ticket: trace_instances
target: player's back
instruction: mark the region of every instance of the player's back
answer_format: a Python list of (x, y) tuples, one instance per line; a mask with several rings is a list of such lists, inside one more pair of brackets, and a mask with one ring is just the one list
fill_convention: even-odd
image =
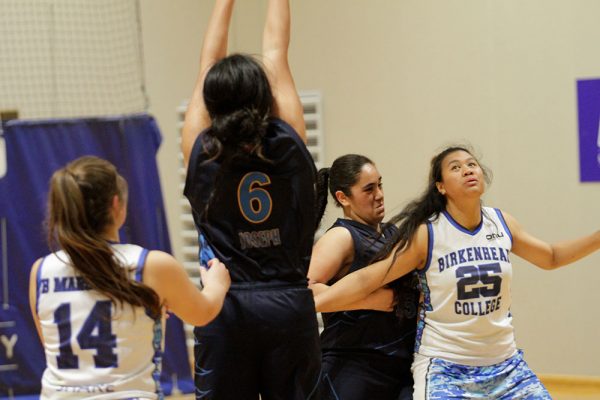
[(214, 255), (227, 265), (234, 283), (247, 282), (272, 282), (305, 283), (316, 223), (315, 167), (309, 152), (291, 126), (279, 119), (270, 119), (267, 133), (262, 140), (264, 159), (254, 155), (230, 161), (225, 165), (219, 160), (213, 160), (207, 155), (201, 134), (195, 145), (190, 160), (185, 192), (194, 211), (194, 219), (208, 245), (214, 250)]
[[(69, 263), (67, 254), (61, 251), (45, 256), (39, 268), (37, 280), (37, 310), (44, 339), (47, 365), (42, 378), (42, 398), (112, 399), (133, 397), (151, 399), (158, 398), (160, 354), (162, 335), (161, 323), (150, 318), (142, 307), (134, 307), (128, 304), (115, 307), (106, 296), (90, 288)], [(147, 251), (139, 246), (118, 244), (112, 246), (115, 253), (124, 266), (132, 269), (131, 276), (140, 281)]]

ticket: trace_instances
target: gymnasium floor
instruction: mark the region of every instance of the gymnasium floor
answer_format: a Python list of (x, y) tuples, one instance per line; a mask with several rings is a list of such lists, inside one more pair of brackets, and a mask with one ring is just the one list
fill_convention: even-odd
[[(541, 374), (539, 376), (551, 395), (553, 400), (600, 400), (600, 377), (590, 377)], [(194, 400), (194, 395), (174, 395), (167, 398), (171, 400)], [(376, 399), (364, 399), (367, 400), (378, 400)]]
[[(553, 400), (600, 400), (600, 392), (585, 394), (579, 394), (568, 392), (556, 392), (552, 391), (551, 393)], [(167, 399), (174, 400), (194, 400), (194, 395), (175, 395), (173, 396), (167, 397)], [(375, 399), (364, 399), (367, 400), (377, 400)]]
[[(579, 387), (574, 384), (573, 386), (562, 385), (554, 387), (551, 385), (546, 385), (552, 396), (553, 400), (600, 400), (600, 387), (587, 387), (585, 388)], [(194, 400), (194, 395), (175, 395), (167, 398), (171, 400)], [(376, 399), (364, 399), (367, 400), (378, 400)]]
[[(597, 394), (592, 393), (587, 395), (583, 394), (573, 394), (566, 392), (561, 392), (559, 393), (555, 392), (551, 392), (553, 400), (596, 400), (600, 399), (600, 393), (595, 393)], [(195, 400), (193, 395), (178, 395), (174, 396), (167, 397), (167, 399), (174, 400)], [(376, 399), (364, 399), (367, 400), (378, 400)]]

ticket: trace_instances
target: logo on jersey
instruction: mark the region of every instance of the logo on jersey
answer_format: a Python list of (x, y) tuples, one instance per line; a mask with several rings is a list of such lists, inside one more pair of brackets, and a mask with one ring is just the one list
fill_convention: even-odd
[(489, 241), (499, 238), (503, 238), (504, 236), (504, 232), (500, 232), (499, 234), (494, 233), (487, 235), (486, 234), (486, 239)]

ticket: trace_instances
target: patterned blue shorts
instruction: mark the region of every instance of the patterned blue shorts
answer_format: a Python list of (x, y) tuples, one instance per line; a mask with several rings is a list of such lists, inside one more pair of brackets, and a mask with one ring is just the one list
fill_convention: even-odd
[(542, 384), (523, 359), (523, 353), (519, 350), (515, 355), (500, 363), (488, 366), (469, 366), (456, 364), (437, 358), (431, 358), (416, 354), (413, 365), (414, 387), (414, 400), (462, 399), (511, 400), (516, 399), (539, 400), (551, 400), (550, 395)]

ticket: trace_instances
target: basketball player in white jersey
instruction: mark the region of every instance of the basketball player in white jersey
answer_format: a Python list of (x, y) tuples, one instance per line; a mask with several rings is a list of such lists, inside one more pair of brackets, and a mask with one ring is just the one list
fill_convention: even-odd
[(167, 253), (147, 250), (135, 245), (119, 243), (119, 230), (126, 218), (127, 184), (111, 163), (96, 157), (86, 156), (76, 160), (54, 173), (51, 179), (48, 202), (48, 234), (50, 246), (59, 250), (36, 261), (32, 268), (30, 280), (30, 301), (33, 317), (45, 350), (47, 367), (43, 374), (41, 399), (154, 399), (163, 398), (159, 383), (165, 307), (190, 324), (205, 325), (219, 313), (230, 282), (228, 271), (217, 259), (210, 260), (210, 270), (202, 270), (203, 291), (193, 285), (181, 265)]
[(385, 284), (416, 269), (420, 280), (421, 297), (413, 366), (414, 399), (480, 398), (491, 399), (550, 399), (549, 394), (525, 362), (515, 343), (510, 310), (511, 302), (510, 291), (512, 272), (510, 258), (513, 253), (543, 269), (554, 269), (576, 261), (600, 249), (600, 231), (577, 239), (550, 245), (528, 234), (512, 216), (499, 210), (482, 206), (481, 201), (488, 175), (469, 150), (463, 147), (449, 147), (432, 159), (428, 187), (422, 197), (411, 203), (390, 222), (399, 223), (399, 233), (388, 247), (388, 257), (347, 276), (315, 296), (317, 311), (328, 311), (360, 299)]

